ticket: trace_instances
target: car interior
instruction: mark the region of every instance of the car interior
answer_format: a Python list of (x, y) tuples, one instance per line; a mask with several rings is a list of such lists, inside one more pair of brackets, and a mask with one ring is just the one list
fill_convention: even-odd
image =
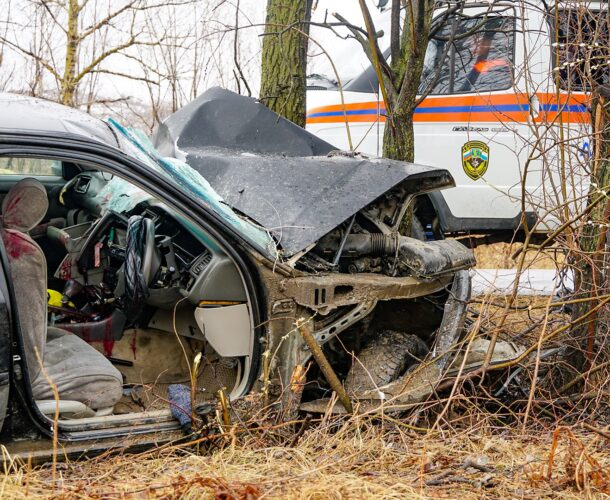
[[(125, 180), (96, 168), (44, 158), (0, 158), (1, 233), (9, 266), (22, 334), (23, 345), (33, 397), (40, 411), (52, 420), (58, 409), (60, 426), (68, 430), (76, 430), (130, 426), (145, 413), (147, 424), (172, 423), (168, 390), (173, 383), (191, 387), (191, 379), (196, 379), (195, 404), (212, 400), (221, 389), (229, 398), (245, 392), (250, 368), (254, 328), (247, 292), (239, 269), (219, 244), (184, 215)], [(200, 352), (200, 363), (193, 363)]]

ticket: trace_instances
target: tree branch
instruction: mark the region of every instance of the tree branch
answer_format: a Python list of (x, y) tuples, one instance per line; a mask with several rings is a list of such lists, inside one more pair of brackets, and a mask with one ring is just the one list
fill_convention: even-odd
[(52, 11), (47, 1), (41, 0), (39, 3), (46, 11), (57, 26), (62, 30), (64, 34), (68, 34), (66, 28), (64, 28), (63, 23), (60, 22)]
[(110, 13), (103, 19), (98, 22), (87, 27), (81, 33), (79, 39), (83, 40), (92, 34), (110, 23), (114, 19), (127, 11), (136, 12), (136, 11), (141, 12), (155, 9), (163, 7), (187, 5), (197, 0), (179, 0), (162, 2), (151, 4), (136, 5), (142, 3), (142, 0), (130, 0), (130, 1), (118, 9)]
[(60, 76), (51, 65), (50, 65), (40, 56), (27, 49), (24, 48), (16, 44), (4, 37), (0, 35), (0, 42), (1, 42), (19, 52), (35, 60), (39, 63), (46, 69), (50, 72), (57, 81), (62, 81)]
[(101, 74), (105, 74), (122, 77), (133, 80), (137, 81), (141, 81), (155, 85), (159, 85), (159, 82), (150, 79), (145, 77), (140, 77), (121, 72), (103, 69), (93, 69), (88, 72), (90, 74), (94, 73)]

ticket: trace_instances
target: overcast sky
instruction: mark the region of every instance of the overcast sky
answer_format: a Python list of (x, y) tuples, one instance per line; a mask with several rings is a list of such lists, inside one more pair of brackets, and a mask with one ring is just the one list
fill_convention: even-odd
[[(202, 31), (209, 30), (225, 31), (224, 35), (213, 38), (203, 49), (201, 60), (206, 58), (205, 75), (198, 87), (199, 93), (211, 86), (218, 85), (237, 90), (237, 85), (234, 73), (233, 44), (236, 0), (223, 3), (218, 0), (206, 0), (200, 3), (199, 17), (194, 18), (189, 6), (182, 13), (185, 17), (177, 22), (177, 27), (191, 31), (196, 24)], [(240, 0), (239, 33), (239, 60), (254, 95), (258, 92), (260, 81), (260, 60), (261, 34), (264, 28), (266, 0)], [(366, 60), (361, 48), (354, 42), (341, 40), (328, 29), (312, 27), (310, 31), (311, 38), (315, 40), (330, 54), (342, 75), (360, 71)], [(28, 49), (39, 34), (33, 23), (32, 3), (27, 0), (0, 0), (4, 8), (0, 13), (0, 28), (7, 25), (9, 34), (15, 41)], [(104, 98), (128, 97), (133, 101), (145, 101), (150, 98), (146, 85), (141, 81), (131, 80), (114, 75), (100, 73), (95, 76), (96, 92)], [(18, 52), (5, 51), (1, 72), (11, 77), (0, 81), (6, 91), (27, 92), (27, 82), (31, 81), (34, 68), (32, 61)], [(313, 21), (336, 20), (332, 15), (336, 11), (355, 24), (363, 25), (358, 0), (314, 0)], [(133, 60), (120, 55), (113, 55), (103, 63), (103, 69), (132, 74), (139, 71)], [(55, 30), (50, 44), (51, 56), (61, 72), (65, 55), (65, 36), (60, 28)], [(103, 17), (103, 13), (126, 4), (124, 0), (97, 0), (88, 4), (88, 16)], [(319, 72), (328, 66), (328, 59), (315, 44), (310, 44), (311, 70)], [(57, 91), (57, 84), (47, 71), (45, 77), (45, 88), (51, 92)], [(154, 48), (141, 47), (131, 54), (147, 59), (146, 51)], [(81, 51), (81, 66), (86, 65), (91, 56), (84, 47)], [(380, 16), (375, 6), (377, 0), (367, 0), (374, 18)], [(120, 43), (122, 26), (117, 26), (113, 36), (118, 38), (111, 43)], [(169, 22), (159, 12), (160, 33)], [(182, 55), (185, 61), (193, 57), (194, 51), (186, 51)], [(82, 19), (83, 27), (92, 19)], [(185, 70), (183, 78), (189, 78)]]

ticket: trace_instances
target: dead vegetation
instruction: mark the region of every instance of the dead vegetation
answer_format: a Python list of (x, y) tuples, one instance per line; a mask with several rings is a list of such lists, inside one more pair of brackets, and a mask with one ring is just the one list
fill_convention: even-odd
[(136, 456), (121, 455), (100, 457), (89, 461), (58, 464), (55, 485), (52, 481), (51, 465), (30, 469), (25, 465), (14, 463), (5, 475), (0, 492), (4, 498), (138, 498), (148, 497), (171, 498), (257, 498), (261, 497), (326, 498), (382, 497), (387, 498), (474, 497), (559, 497), (566, 498), (610, 492), (610, 456), (607, 452), (608, 440), (593, 432), (565, 428), (532, 430), (520, 435), (514, 428), (495, 425), (489, 418), (483, 418), (472, 427), (422, 433), (405, 428), (401, 422), (390, 417), (382, 418), (354, 417), (348, 420), (326, 418), (303, 433), (297, 445), (292, 446), (267, 429), (252, 430), (238, 437), (236, 433), (217, 439), (215, 451), (182, 445)]
[[(610, 366), (602, 364), (567, 381), (559, 381), (552, 376), (554, 358), (541, 356), (536, 348), (540, 339), (546, 350), (562, 345), (572, 320), (569, 299), (529, 296), (511, 298), (491, 295), (471, 299), (468, 330), (487, 337), (497, 331), (499, 339), (517, 343), (532, 351), (527, 359), (503, 370), (441, 381), (437, 393), (407, 412), (357, 413), (353, 417), (325, 415), (304, 417), (257, 410), (258, 405), (233, 408), (248, 420), (233, 418), (229, 426), (220, 415), (205, 433), (138, 454), (108, 453), (84, 461), (64, 460), (60, 450), (57, 462), (36, 466), (20, 460), (6, 460), (0, 496), (8, 498), (342, 498), (482, 498), (596, 498), (610, 493)], [(493, 245), (494, 265), (515, 250), (509, 244)], [(508, 379), (512, 382), (498, 393)]]
[[(595, 376), (585, 373), (586, 391), (566, 392), (564, 397), (550, 399), (544, 366), (553, 363), (541, 358), (538, 373), (534, 376), (535, 358), (508, 371), (484, 375), (485, 384), (478, 385), (482, 377), (467, 377), (440, 385), (438, 393), (407, 413), (357, 413), (354, 417), (325, 415), (289, 420), (276, 413), (244, 409), (248, 422), (234, 417), (228, 427), (222, 417), (215, 420), (210, 429), (193, 440), (176, 442), (136, 455), (108, 453), (89, 460), (65, 461), (36, 466), (16, 460), (6, 462), (0, 495), (12, 498), (258, 498), (262, 497), (301, 498), (356, 498), (369, 497), (398, 498), (513, 498), (558, 498), (595, 497), (610, 493), (610, 456), (609, 369), (598, 369)], [(471, 327), (488, 334), (501, 324), (500, 339), (511, 338), (526, 346), (535, 346), (538, 339), (569, 324), (570, 317), (561, 306), (551, 306), (548, 297), (520, 298), (510, 305), (500, 297), (478, 297), (471, 303)], [(497, 390), (518, 367), (522, 372), (513, 378), (512, 389), (498, 395)], [(552, 340), (561, 345), (561, 333)]]

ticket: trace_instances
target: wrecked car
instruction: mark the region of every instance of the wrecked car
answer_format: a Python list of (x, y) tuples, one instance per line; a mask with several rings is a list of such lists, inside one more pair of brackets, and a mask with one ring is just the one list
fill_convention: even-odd
[(162, 123), (153, 140), (110, 119), (106, 123), (81, 112), (39, 99), (6, 94), (0, 96), (0, 188), (2, 192), (0, 304), (0, 406), (1, 440), (11, 453), (38, 458), (50, 453), (54, 431), (67, 453), (95, 452), (109, 447), (151, 444), (174, 438), (181, 428), (174, 414), (172, 388), (189, 387), (192, 407), (219, 399), (235, 401), (249, 394), (263, 394), (267, 403), (280, 405), (295, 397), (290, 383), (299, 368), (303, 378), (296, 406), (306, 408), (331, 397), (340, 388), (351, 400), (388, 397), (407, 374), (426, 361), (421, 391), (411, 384), (410, 400), (430, 392), (430, 377), (443, 371), (461, 334), (471, 285), (467, 269), (475, 263), (472, 252), (454, 240), (431, 241), (425, 227), (407, 237), (398, 230), (416, 195), (454, 185), (448, 171), (389, 160), (349, 156), (275, 114), (254, 100), (219, 88), (209, 90)]

